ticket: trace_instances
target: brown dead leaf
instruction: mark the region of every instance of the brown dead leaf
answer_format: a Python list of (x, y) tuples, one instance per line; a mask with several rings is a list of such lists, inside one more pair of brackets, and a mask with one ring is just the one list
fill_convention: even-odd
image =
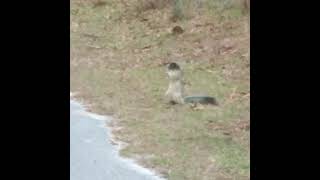
[(205, 107), (201, 104), (195, 103), (191, 105), (191, 108), (196, 111), (199, 111), (205, 109)]
[(180, 34), (181, 34), (185, 31), (181, 28), (183, 27), (177, 26), (175, 26), (172, 30), (172, 34), (177, 34), (175, 35)]

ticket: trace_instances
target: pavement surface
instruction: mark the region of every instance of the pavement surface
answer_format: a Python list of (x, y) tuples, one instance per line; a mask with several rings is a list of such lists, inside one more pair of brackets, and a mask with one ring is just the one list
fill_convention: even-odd
[(152, 172), (134, 163), (134, 161), (120, 157), (117, 148), (110, 143), (110, 129), (105, 125), (112, 118), (96, 115), (85, 111), (83, 106), (75, 101), (71, 100), (70, 103), (70, 180), (162, 180)]

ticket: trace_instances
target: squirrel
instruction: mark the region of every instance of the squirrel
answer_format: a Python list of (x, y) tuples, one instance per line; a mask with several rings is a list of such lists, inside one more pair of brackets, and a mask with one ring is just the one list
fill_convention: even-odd
[(184, 97), (184, 87), (182, 79), (183, 75), (183, 73), (180, 67), (177, 63), (173, 62), (174, 63), (170, 63), (167, 67), (167, 74), (169, 78), (169, 86), (165, 94), (165, 95), (171, 104), (176, 104), (195, 103), (204, 104), (219, 105), (214, 97), (206, 96), (188, 96)]

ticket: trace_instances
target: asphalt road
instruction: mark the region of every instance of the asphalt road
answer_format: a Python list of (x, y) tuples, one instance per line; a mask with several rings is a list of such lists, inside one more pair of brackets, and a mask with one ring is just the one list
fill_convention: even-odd
[(157, 177), (150, 171), (135, 164), (133, 161), (120, 157), (116, 148), (109, 142), (108, 138), (110, 138), (109, 134), (110, 130), (106, 126), (106, 121), (110, 121), (110, 118), (96, 115), (86, 112), (80, 104), (71, 100), (70, 103), (70, 180), (160, 180), (161, 178)]

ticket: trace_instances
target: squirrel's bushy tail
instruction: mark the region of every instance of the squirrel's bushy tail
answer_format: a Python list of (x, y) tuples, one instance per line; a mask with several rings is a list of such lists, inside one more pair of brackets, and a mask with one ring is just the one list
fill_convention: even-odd
[(215, 98), (214, 97), (206, 96), (186, 96), (188, 97), (184, 97), (184, 102), (187, 103), (196, 103), (205, 104), (218, 105), (218, 104)]

